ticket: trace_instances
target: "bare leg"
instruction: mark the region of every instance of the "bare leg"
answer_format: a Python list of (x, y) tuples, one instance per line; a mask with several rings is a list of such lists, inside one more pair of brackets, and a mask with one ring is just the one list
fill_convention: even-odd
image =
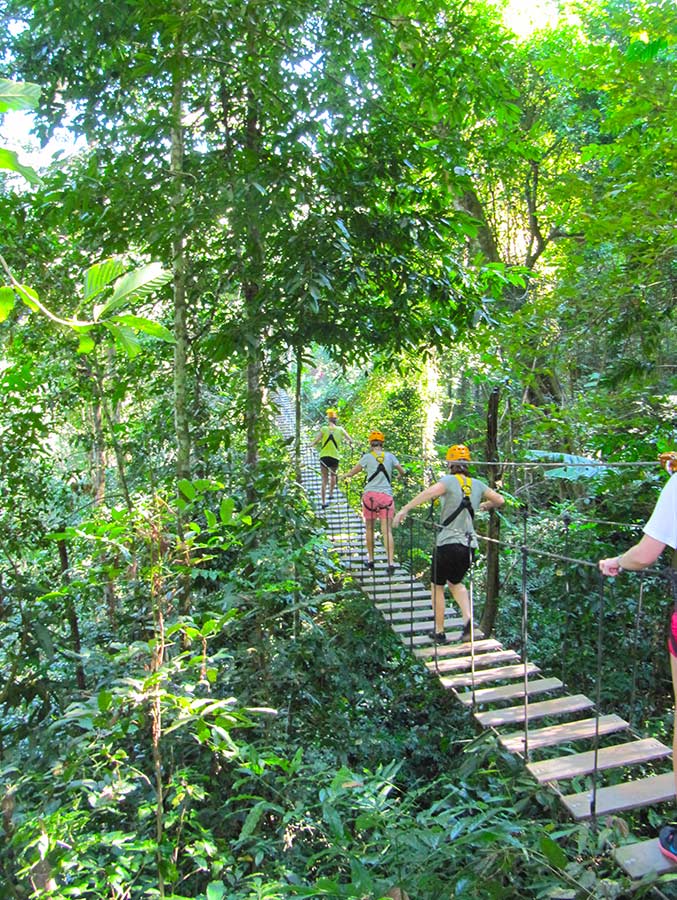
[(445, 631), (445, 626), (444, 622), (445, 616), (445, 589), (444, 585), (431, 584), (431, 597), (434, 616), (435, 630), (438, 634)]
[(326, 492), (328, 477), (328, 468), (323, 464), (321, 464), (321, 474), (322, 478), (321, 487), (321, 501), (323, 508), (326, 504)]
[(388, 565), (392, 565), (394, 558), (394, 543), (392, 527), (392, 518), (381, 519), (381, 530), (387, 557)]
[(367, 556), (370, 561), (374, 561), (374, 520), (365, 520), (365, 535), (367, 552)]
[[(673, 733), (673, 770), (676, 786), (676, 796), (677, 794), (677, 711), (676, 709)], [(673, 691), (677, 703), (677, 658), (670, 654), (670, 662), (672, 679)]]
[(464, 625), (468, 623), (470, 619), (470, 603), (468, 591), (462, 583), (455, 584), (449, 583), (450, 588), (453, 598), (459, 607), (463, 619)]
[(330, 478), (329, 491), (329, 499), (332, 499), (335, 489), (337, 481), (337, 475), (335, 471), (331, 470), (329, 477)]

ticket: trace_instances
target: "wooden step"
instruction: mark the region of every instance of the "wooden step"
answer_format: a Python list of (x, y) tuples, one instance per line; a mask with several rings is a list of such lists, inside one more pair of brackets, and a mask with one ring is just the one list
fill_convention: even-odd
[[(434, 647), (432, 640), (427, 633), (421, 634), (414, 634), (410, 633), (399, 634), (403, 641), (407, 644), (411, 643), (415, 646), (421, 646)], [(447, 626), (451, 626), (452, 629), (459, 629), (457, 630), (450, 630), (447, 634), (448, 640), (451, 644), (455, 642), (460, 643), (461, 628), (463, 623), (461, 619), (456, 620), (451, 620), (447, 622)], [(449, 646), (447, 645), (438, 645), (441, 646)]]
[[(671, 749), (654, 738), (645, 738), (598, 749), (596, 769), (600, 770), (641, 764), (671, 755)], [(526, 768), (539, 783), (562, 780), (591, 773), (595, 767), (595, 751), (583, 752), (552, 759), (529, 763)]]
[[(548, 716), (556, 716), (591, 708), (595, 702), (581, 694), (577, 694), (528, 704), (528, 717), (529, 721)], [(475, 713), (475, 718), (482, 727), (498, 727), (502, 725), (524, 722), (525, 716), (525, 706), (522, 705)]]
[[(401, 623), (392, 624), (392, 628), (396, 633), (406, 634), (411, 632), (418, 633), (424, 631), (430, 631), (433, 627), (433, 615), (431, 610), (428, 620), (423, 619)], [(451, 630), (455, 628), (455, 624), (458, 620), (454, 618), (449, 618), (445, 620), (445, 630)], [(429, 638), (429, 643), (432, 641)]]
[[(443, 657), (468, 655), (471, 651), (471, 644), (467, 642), (450, 644), (437, 645), (437, 654), (438, 658)], [(502, 645), (494, 639), (478, 640), (474, 644), (476, 652), (486, 652), (496, 650), (503, 650)], [(428, 658), (435, 652), (431, 646), (425, 648), (416, 648), (414, 651), (415, 656), (422, 658)]]
[(501, 662), (511, 662), (519, 660), (519, 655), (513, 650), (503, 650), (499, 651), (483, 653), (479, 652), (472, 656), (464, 656), (460, 658), (446, 658), (435, 661), (428, 661), (424, 664), (434, 671), (444, 674), (448, 672), (467, 670), (471, 669), (474, 661), (474, 665), (479, 668), (489, 666)]
[(617, 862), (632, 879), (640, 879), (651, 873), (655, 873), (659, 875), (671, 872), (677, 872), (677, 865), (668, 860), (660, 851), (657, 838), (625, 845), (614, 850), (614, 856)]
[[(617, 785), (599, 788), (596, 793), (596, 815), (610, 814), (675, 800), (675, 774), (671, 772), (651, 776)], [(589, 818), (591, 814), (590, 806), (592, 795), (591, 791), (566, 795), (560, 798), (572, 816), (578, 820)]]
[[(468, 691), (457, 694), (457, 698), (466, 706), (477, 705), (505, 700), (524, 698), (524, 683), (520, 683), (491, 688), (486, 688), (474, 691)], [(563, 683), (557, 678), (539, 678), (528, 681), (527, 690), (529, 695), (549, 692), (563, 688)], [(422, 651), (416, 650), (417, 655)]]
[[(474, 684), (503, 680), (510, 680), (524, 677), (525, 667), (521, 662), (520, 664), (511, 666), (498, 667), (494, 669), (484, 670), (475, 673)], [(465, 673), (460, 675), (440, 677), (440, 681), (444, 687), (453, 688), (460, 686), (470, 686), (474, 683), (470, 673)], [(528, 663), (526, 667), (527, 674), (537, 674), (540, 670), (534, 663)]]
[[(590, 718), (528, 731), (528, 746), (530, 750), (593, 738), (597, 732), (601, 735), (613, 733), (628, 727), (628, 723), (616, 714), (600, 716), (598, 724), (596, 718)], [(523, 753), (525, 737), (523, 731), (514, 734), (504, 735), (499, 735), (499, 741), (503, 747), (511, 752)]]
[[(412, 605), (412, 601), (408, 600), (406, 601), (393, 601), (392, 603), (384, 602), (378, 602), (375, 604), (378, 609), (384, 611), (390, 610), (397, 611), (408, 611)], [(425, 609), (431, 611), (430, 597), (428, 596), (424, 598), (422, 597), (413, 600), (413, 605), (414, 609)]]
[(430, 617), (432, 613), (429, 602), (426, 609), (423, 607), (403, 610), (399, 609), (395, 610), (390, 610), (386, 604), (382, 611), (385, 616), (391, 621), (401, 622)]

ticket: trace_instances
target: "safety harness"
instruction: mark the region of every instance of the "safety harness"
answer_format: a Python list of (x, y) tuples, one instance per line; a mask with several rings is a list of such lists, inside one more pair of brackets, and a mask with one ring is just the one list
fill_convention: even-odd
[(333, 443), (337, 451), (339, 448), (333, 430), (328, 430), (330, 429), (326, 426), (328, 431), (328, 434), (322, 445), (321, 450), (325, 450), (324, 449), (330, 442)]
[(459, 482), (463, 496), (461, 501), (455, 510), (441, 523), (442, 527), (446, 527), (452, 523), (460, 514), (464, 510), (468, 511), (472, 520), (474, 521), (474, 510), (470, 501), (472, 480), (473, 479), (455, 472), (455, 476)]
[(384, 475), (389, 484), (391, 484), (391, 477), (384, 465), (385, 454), (383, 453), (377, 456), (376, 454), (372, 452), (372, 457), (373, 455), (378, 464), (377, 468), (374, 472), (367, 480), (366, 484), (368, 484), (381, 473)]

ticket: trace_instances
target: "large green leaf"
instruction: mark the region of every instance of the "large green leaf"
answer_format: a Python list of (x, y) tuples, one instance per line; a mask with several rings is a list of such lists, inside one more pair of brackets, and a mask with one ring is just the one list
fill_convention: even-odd
[[(88, 268), (85, 273), (84, 292), (84, 296), (85, 300), (89, 300), (103, 291), (107, 286), (124, 272), (125, 267), (123, 261), (116, 259), (107, 259)], [(94, 318), (97, 319), (97, 311), (95, 307), (94, 314)]]
[(5, 321), (15, 305), (16, 299), (14, 289), (4, 286), (0, 288), (0, 322)]
[(27, 82), (15, 82), (0, 77), (0, 114), (9, 111), (23, 111), (37, 108), (42, 88), (39, 85)]
[(97, 311), (99, 319), (119, 308), (153, 293), (171, 280), (172, 276), (171, 272), (167, 271), (158, 263), (151, 263), (119, 278), (114, 287), (113, 296)]
[(125, 352), (129, 358), (133, 358), (140, 352), (141, 348), (140, 344), (133, 330), (126, 326), (120, 325), (110, 322), (106, 322), (105, 324), (114, 338), (116, 342)]
[(173, 343), (175, 339), (171, 331), (161, 324), (147, 318), (130, 314), (124, 314), (126, 315), (116, 316), (111, 319), (112, 322), (128, 326), (134, 329), (145, 333), (152, 337), (168, 342)]
[(22, 175), (32, 184), (37, 185), (41, 183), (41, 180), (37, 173), (32, 167), (21, 164), (15, 152), (5, 148), (0, 148), (0, 168), (17, 172)]

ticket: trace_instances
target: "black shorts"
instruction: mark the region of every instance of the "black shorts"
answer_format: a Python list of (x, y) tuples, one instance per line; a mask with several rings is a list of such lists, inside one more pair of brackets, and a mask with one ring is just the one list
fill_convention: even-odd
[(436, 585), (444, 585), (448, 582), (452, 584), (458, 584), (462, 581), (470, 566), (474, 551), (466, 545), (460, 544), (445, 544), (435, 548), (433, 555), (431, 569), (431, 582)]
[(325, 467), (335, 473), (338, 471), (339, 461), (337, 458), (327, 456), (323, 457), (321, 455), (320, 460), (321, 467)]

